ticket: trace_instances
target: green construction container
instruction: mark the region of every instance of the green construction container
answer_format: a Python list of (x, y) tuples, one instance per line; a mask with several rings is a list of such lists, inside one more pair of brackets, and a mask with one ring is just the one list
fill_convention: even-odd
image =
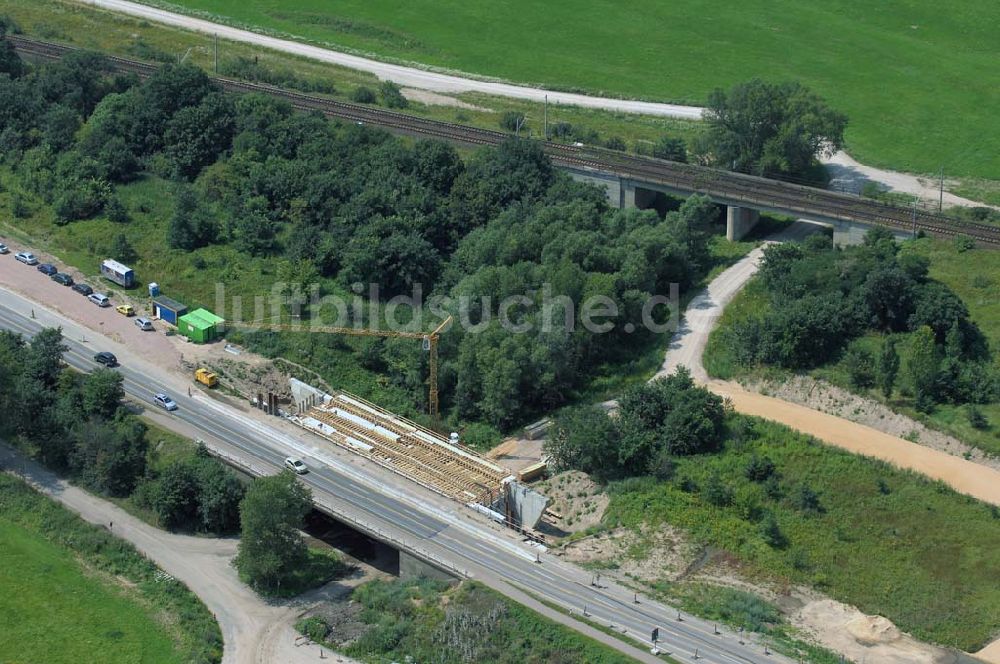
[(224, 332), (224, 319), (204, 309), (196, 309), (179, 318), (177, 324), (179, 333), (196, 343), (208, 343), (220, 338)]

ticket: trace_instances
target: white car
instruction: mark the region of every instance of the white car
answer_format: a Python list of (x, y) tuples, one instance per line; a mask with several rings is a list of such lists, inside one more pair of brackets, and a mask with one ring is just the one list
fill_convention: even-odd
[(157, 405), (168, 411), (174, 411), (178, 409), (177, 404), (167, 395), (163, 393), (156, 393), (153, 397), (153, 402)]
[(297, 474), (304, 474), (308, 472), (307, 466), (303, 463), (301, 459), (290, 457), (285, 459), (284, 464), (287, 469), (291, 470)]
[(138, 317), (134, 320), (134, 324), (141, 330), (146, 331), (150, 331), (154, 330), (153, 324), (148, 318)]
[(6, 244), (0, 243), (0, 255), (8, 254), (9, 252), (9, 248), (5, 245)]
[(15, 256), (16, 260), (23, 263), (27, 265), (37, 265), (39, 262), (37, 258), (30, 252), (18, 252)]

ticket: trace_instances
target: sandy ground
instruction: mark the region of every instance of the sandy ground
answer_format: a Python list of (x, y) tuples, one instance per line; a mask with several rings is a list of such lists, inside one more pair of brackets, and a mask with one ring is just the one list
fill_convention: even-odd
[[(474, 78), (469, 74), (454, 74), (383, 62), (308, 44), (268, 36), (123, 0), (86, 0), (85, 4), (207, 34), (216, 34), (224, 39), (256, 45), (374, 74), (381, 79), (391, 80), (405, 88), (424, 90), (433, 93), (454, 94), (466, 92), (479, 92), (503, 97), (527, 100), (538, 103), (545, 102), (623, 112), (697, 120), (701, 120), (703, 108), (691, 106), (610, 98), (557, 91)], [(861, 180), (868, 179), (881, 183), (892, 190), (916, 194), (935, 203), (939, 199), (936, 184), (918, 176), (868, 167), (856, 162), (843, 151), (821, 160), (833, 167), (835, 177), (846, 190), (859, 190)], [(945, 193), (945, 204), (980, 205), (972, 201)], [(440, 101), (419, 100), (434, 104)], [(465, 104), (455, 99), (454, 105)]]
[(884, 404), (863, 397), (829, 383), (806, 376), (795, 376), (784, 382), (770, 381), (754, 382), (745, 385), (752, 391), (801, 405), (864, 425), (894, 436), (901, 437), (924, 446), (992, 468), (1000, 471), (1000, 458), (987, 455), (983, 451), (969, 445), (952, 436), (930, 428), (911, 418), (895, 412)]
[[(38, 489), (77, 513), (89, 523), (110, 527), (113, 534), (128, 541), (166, 572), (187, 585), (205, 604), (217, 619), (223, 634), (225, 646), (223, 660), (224, 664), (260, 664), (314, 662), (320, 658), (320, 648), (314, 644), (302, 643), (293, 627), (296, 619), (331, 593), (342, 593), (340, 585), (357, 583), (361, 579), (339, 581), (290, 601), (266, 602), (241, 582), (230, 563), (236, 553), (237, 539), (218, 539), (171, 534), (148, 525), (114, 505), (71, 485), (33, 462), (22, 459), (10, 448), (0, 445), (0, 461), (4, 466), (24, 469), (28, 480)], [(338, 661), (328, 650), (326, 656)]]
[(429, 105), (453, 107), (463, 109), (490, 112), (490, 110), (461, 100), (455, 97), (417, 88), (402, 88), (401, 93), (409, 100)]

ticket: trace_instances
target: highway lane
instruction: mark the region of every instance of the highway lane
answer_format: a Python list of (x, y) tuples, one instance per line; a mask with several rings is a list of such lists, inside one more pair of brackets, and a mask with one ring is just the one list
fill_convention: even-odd
[[(722, 664), (789, 661), (766, 653), (760, 644), (741, 645), (730, 629), (717, 634), (713, 625), (687, 616), (679, 623), (674, 609), (644, 598), (634, 605), (631, 592), (612, 584), (598, 589), (590, 585), (589, 573), (540, 553), (541, 564), (535, 562), (535, 553), (529, 549), (449, 513), (386, 485), (384, 480), (366, 473), (275, 429), (240, 416), (239, 412), (200, 395), (189, 399), (156, 375), (157, 369), (127, 362), (117, 369), (123, 376), (127, 394), (146, 405), (157, 390), (171, 394), (181, 406), (171, 415), (204, 433), (206, 439), (224, 441), (258, 472), (278, 472), (284, 457), (294, 453), (307, 458), (312, 471), (302, 478), (318, 498), (338, 513), (394, 540), (423, 558), (441, 561), (471, 577), (488, 583), (496, 578), (578, 614), (586, 607), (590, 620), (622, 629), (631, 637), (646, 641), (653, 626), (660, 627), (662, 649), (687, 659), (697, 652), (703, 661)], [(0, 326), (30, 335), (45, 325), (61, 322), (67, 327), (76, 327), (68, 321), (35, 320), (0, 303)], [(66, 334), (66, 362), (87, 372), (97, 366), (91, 359), (95, 349)]]

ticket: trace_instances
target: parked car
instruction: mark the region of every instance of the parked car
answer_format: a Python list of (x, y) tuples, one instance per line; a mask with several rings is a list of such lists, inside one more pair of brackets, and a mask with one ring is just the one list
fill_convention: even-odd
[(106, 307), (110, 306), (110, 302), (109, 298), (105, 295), (101, 293), (93, 293), (88, 296), (88, 300), (100, 307)]
[(103, 352), (103, 351), (94, 355), (94, 360), (98, 363), (110, 368), (119, 365), (115, 355), (109, 352)]
[(5, 244), (1, 243), (0, 244), (0, 255), (8, 254), (10, 250), (9, 249)]
[(121, 314), (128, 317), (135, 315), (135, 311), (132, 305), (126, 304), (116, 305), (116, 311)]
[(37, 265), (39, 261), (32, 253), (28, 252), (18, 252), (15, 256), (16, 260), (30, 266), (31, 265)]
[(146, 331), (150, 331), (154, 330), (153, 324), (149, 319), (142, 317), (138, 317), (134, 320), (134, 324), (141, 330)]
[(58, 269), (54, 265), (45, 263), (37, 266), (37, 270), (49, 276), (51, 276), (58, 273)]
[(76, 283), (72, 286), (72, 290), (81, 294), (81, 295), (88, 296), (94, 292), (91, 286), (84, 283)]
[(74, 285), (74, 281), (72, 277), (65, 273), (57, 273), (51, 276), (52, 280), (65, 286), (70, 286)]
[(308, 469), (301, 459), (290, 457), (285, 459), (284, 463), (285, 467), (297, 474), (304, 474), (308, 472)]
[(178, 409), (177, 404), (167, 395), (163, 393), (156, 393), (153, 397), (153, 403), (169, 411), (174, 411)]

